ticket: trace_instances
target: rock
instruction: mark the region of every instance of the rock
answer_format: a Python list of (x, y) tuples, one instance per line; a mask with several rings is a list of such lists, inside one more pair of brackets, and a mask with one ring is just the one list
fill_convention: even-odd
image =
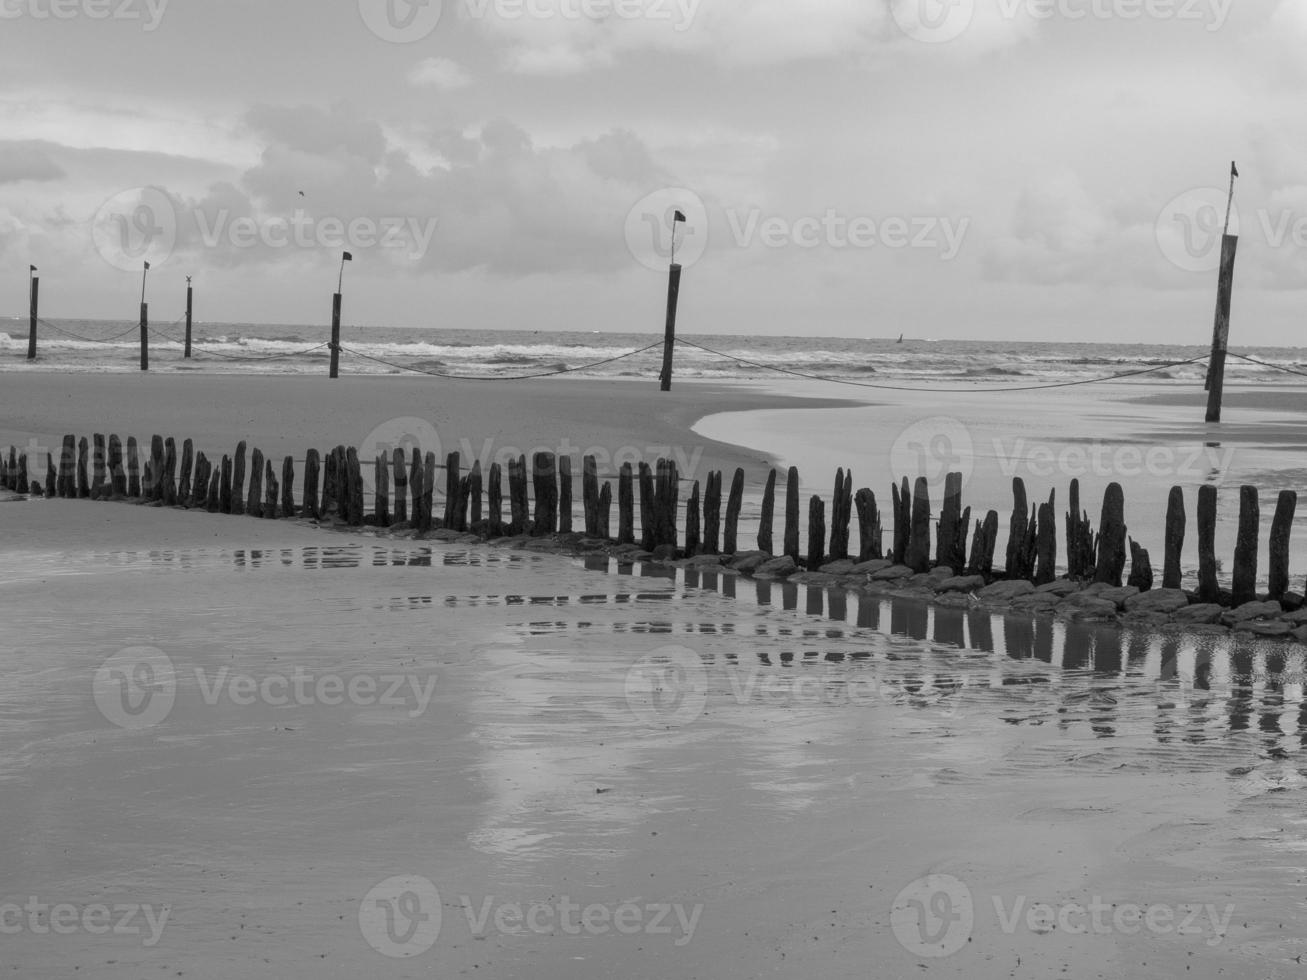
[(885, 559), (873, 559), (860, 563), (856, 564), (852, 567), (851, 571), (855, 573), (866, 574), (872, 574), (887, 568), (893, 567), (893, 561)]
[(817, 586), (825, 586), (835, 584), (842, 584), (839, 576), (820, 572), (811, 572), (803, 571), (789, 576), (789, 581), (794, 584)]
[(902, 565), (893, 565), (877, 572), (872, 573), (870, 577), (872, 581), (892, 581), (914, 577), (915, 574), (912, 569)]
[(1038, 587), (1036, 591), (1043, 593), (1049, 593), (1060, 597), (1064, 597), (1081, 591), (1080, 584), (1068, 579), (1060, 579)]
[(755, 573), (764, 564), (772, 559), (770, 555), (763, 552), (755, 552), (744, 556), (738, 556), (730, 562), (728, 567), (732, 570), (746, 574)]
[(1300, 609), (1293, 612), (1287, 613), (1281, 616), (1281, 620), (1295, 626), (1307, 625), (1307, 609)]
[(1247, 621), (1277, 619), (1283, 615), (1283, 610), (1278, 602), (1266, 602), (1252, 601), (1243, 604), (1236, 608), (1224, 610), (1220, 620), (1226, 626), (1234, 626)]
[(1219, 623), (1224, 609), (1216, 604), (1191, 604), (1172, 613), (1173, 621), (1178, 624), (1199, 625)]
[(677, 556), (677, 547), (673, 544), (662, 544), (655, 547), (653, 553), (653, 557), (658, 560), (674, 560)]
[(914, 575), (903, 583), (904, 587), (909, 588), (934, 592), (941, 579), (929, 573), (919, 573)]
[(1116, 621), (1118, 608), (1116, 603), (1108, 598), (1092, 596), (1083, 596), (1078, 594), (1060, 602), (1057, 608), (1058, 615), (1072, 622), (1109, 622)]
[(940, 593), (969, 593), (985, 587), (985, 579), (981, 576), (955, 576), (944, 580), (936, 585), (936, 591)]
[(699, 568), (706, 567), (713, 567), (722, 565), (726, 556), (716, 555), (696, 555), (682, 562), (687, 567)]
[(1052, 609), (1061, 602), (1061, 598), (1053, 593), (1041, 593), (1037, 591), (1019, 596), (1010, 601), (1009, 608), (1015, 611), (1035, 611)]
[(853, 571), (855, 564), (852, 560), (842, 559), (823, 564), (818, 570), (822, 573), (832, 575), (843, 575)]
[(1130, 613), (1144, 612), (1169, 614), (1187, 608), (1189, 604), (1188, 596), (1182, 591), (1175, 589), (1158, 589), (1132, 596), (1125, 600), (1125, 609)]
[(1293, 628), (1289, 623), (1277, 620), (1245, 620), (1234, 625), (1235, 632), (1252, 634), (1265, 637), (1287, 637), (1291, 635)]
[(1009, 580), (994, 583), (981, 589), (977, 594), (978, 598), (987, 602), (1006, 602), (1020, 596), (1035, 592), (1033, 584), (1025, 580)]
[(1303, 626), (1292, 630), (1291, 635), (1298, 643), (1307, 644), (1307, 626)]
[(797, 571), (797, 567), (792, 557), (783, 555), (764, 562), (755, 572), (755, 577), (786, 578), (793, 574)]
[(946, 566), (935, 566), (928, 574), (933, 577), (939, 578), (943, 580), (957, 576), (957, 571), (950, 567)]
[(1141, 591), (1136, 587), (1130, 586), (1112, 587), (1103, 589), (1098, 593), (1098, 597), (1114, 603), (1118, 610), (1124, 610), (1129, 599), (1139, 595)]
[(948, 608), (965, 608), (971, 606), (974, 600), (971, 595), (958, 592), (938, 594), (932, 601), (938, 606)]

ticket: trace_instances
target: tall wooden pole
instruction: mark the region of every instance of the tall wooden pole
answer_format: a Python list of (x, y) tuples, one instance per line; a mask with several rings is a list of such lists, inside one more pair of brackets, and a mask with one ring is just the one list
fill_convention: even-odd
[(664, 346), (662, 368), (660, 375), (661, 390), (665, 392), (670, 390), (671, 384), (674, 345), (675, 341), (675, 326), (679, 293), (679, 287), (682, 268), (679, 264), (672, 263), (669, 270), (669, 277)]
[(338, 378), (339, 370), (339, 353), (340, 325), (342, 301), (342, 294), (338, 291), (333, 297), (332, 327), (330, 349), (330, 369), (329, 378), (334, 379)]
[(1214, 337), (1209, 370), (1209, 385), (1206, 423), (1220, 423), (1221, 417), (1224, 373), (1228, 341), (1234, 268), (1238, 242), (1238, 235), (1223, 235)]
[(192, 354), (192, 324), (193, 302), (193, 290), (191, 284), (191, 277), (187, 276), (187, 283), (186, 306), (186, 320), (184, 354), (184, 358), (191, 358)]
[(37, 345), (37, 334), (39, 287), (39, 277), (33, 274), (30, 278), (30, 314), (29, 339), (27, 359), (32, 360), (36, 359)]
[(148, 337), (148, 303), (142, 302), (140, 306), (140, 369), (148, 372), (149, 362)]

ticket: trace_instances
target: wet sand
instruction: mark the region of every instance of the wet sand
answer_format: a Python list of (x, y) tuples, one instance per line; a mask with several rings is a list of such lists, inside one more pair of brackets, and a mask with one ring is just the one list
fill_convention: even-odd
[[(163, 928), (155, 936), (143, 914), (119, 933), (41, 932), (50, 918), (9, 911), (4, 962), (22, 976), (535, 977), (1034, 977), (1298, 976), (1307, 918), (1301, 907), (1304, 707), (1301, 651), (1226, 638), (1201, 642), (1069, 627), (975, 610), (949, 610), (700, 573), (381, 537), (114, 504), (51, 500), (0, 505), (21, 510), (32, 577), (7, 576), (0, 768), (5, 803), (0, 902), (149, 908)], [(142, 660), (166, 656), (175, 692), (144, 728), (123, 713), (119, 684), (95, 684), (107, 658)], [(120, 512), (79, 546), (65, 530), (97, 511)], [(196, 526), (225, 525), (231, 537), (212, 543)]]

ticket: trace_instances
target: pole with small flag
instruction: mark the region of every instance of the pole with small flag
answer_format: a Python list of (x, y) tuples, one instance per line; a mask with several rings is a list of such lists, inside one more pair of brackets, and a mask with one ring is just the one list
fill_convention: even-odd
[(660, 374), (660, 390), (665, 392), (670, 390), (673, 364), (673, 354), (675, 339), (675, 325), (679, 295), (679, 287), (682, 268), (675, 261), (675, 253), (677, 225), (686, 222), (686, 215), (678, 209), (673, 212), (667, 305), (666, 310), (665, 337), (662, 368)]
[(37, 351), (37, 334), (38, 312), (39, 282), (38, 270), (35, 265), (29, 265), (29, 308), (30, 312), (29, 339), (27, 360), (35, 360)]
[(151, 264), (145, 260), (143, 271), (140, 310), (140, 369), (148, 372), (149, 362), (148, 337), (148, 305), (146, 301), (146, 281)]
[(1207, 382), (1208, 396), (1206, 423), (1220, 423), (1221, 417), (1224, 373), (1229, 332), (1234, 269), (1239, 236), (1229, 234), (1229, 229), (1235, 183), (1239, 175), (1236, 163), (1231, 161), (1230, 186), (1222, 243), (1218, 280), (1218, 290), (1212, 350), (1209, 365)]
[(184, 358), (189, 359), (192, 355), (192, 324), (193, 302), (192, 276), (186, 276), (187, 287), (186, 294), (186, 322), (184, 352)]
[(330, 353), (330, 367), (329, 376), (332, 380), (339, 377), (340, 328), (343, 284), (343, 274), (345, 263), (352, 261), (352, 254), (348, 251), (343, 251), (338, 280), (338, 288), (333, 298), (331, 341), (329, 345)]

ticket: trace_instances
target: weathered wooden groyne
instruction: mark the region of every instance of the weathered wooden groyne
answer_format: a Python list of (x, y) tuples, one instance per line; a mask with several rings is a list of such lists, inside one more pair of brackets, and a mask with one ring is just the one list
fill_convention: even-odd
[[(1096, 528), (1081, 502), (1078, 480), (1070, 481), (1068, 507), (1059, 521), (1055, 490), (1046, 501), (1030, 502), (1022, 479), (1014, 478), (1008, 541), (999, 551), (999, 514), (991, 509), (982, 518), (964, 505), (962, 474), (948, 474), (937, 516), (925, 478), (889, 485), (890, 523), (885, 524), (876, 494), (866, 487), (854, 491), (851, 471), (838, 469), (829, 503), (814, 494), (807, 508), (806, 549), (800, 553), (802, 506), (796, 467), (785, 472), (781, 549), (774, 544), (779, 472), (766, 473), (754, 549), (743, 548), (739, 528), (746, 478), (743, 468), (733, 472), (722, 513), (723, 472), (709, 472), (705, 481), (683, 481), (674, 460), (622, 465), (617, 475), (615, 536), (612, 479), (601, 480), (593, 455), (582, 459), (580, 509), (574, 507), (572, 458), (543, 451), (482, 470), (478, 460), (466, 471), (457, 451), (440, 462), (432, 452), (394, 450), (365, 462), (354, 447), (307, 451), (297, 483), (296, 458), (286, 455), (279, 466), (243, 441), (218, 460), (194, 450), (192, 442), (152, 435), (147, 449), (131, 437), (96, 434), (90, 438), (65, 435), (58, 456), (48, 453), (43, 481), (13, 445), (0, 458), (0, 484), (9, 491), (49, 497), (124, 500), (265, 519), (300, 518), (352, 527), (370, 526), (504, 538), (552, 538), (562, 547), (604, 548), (640, 559), (723, 567), (743, 574), (877, 590), (918, 591), (945, 601), (1003, 602), (1018, 608), (1053, 610), (1070, 618), (1245, 629), (1260, 635), (1307, 639), (1307, 615), (1302, 594), (1290, 591), (1289, 541), (1298, 495), (1280, 491), (1269, 532), (1269, 578), (1266, 593), (1256, 592), (1261, 519), (1258, 488), (1241, 487), (1238, 534), (1228, 587), (1219, 582), (1215, 543), (1217, 488), (1200, 487), (1195, 511), (1198, 563), (1196, 588), (1182, 590), (1181, 555), (1189, 525), (1184, 490), (1174, 486), (1167, 501), (1161, 582), (1156, 582), (1150, 551), (1128, 536), (1123, 488), (1115, 482), (1106, 488)], [(437, 474), (444, 471), (443, 510), (435, 514)], [(365, 492), (364, 467), (368, 467), (373, 492)], [(691, 482), (687, 500), (680, 502), (684, 482)], [(1065, 563), (1059, 564), (1059, 539), (1065, 548)], [(851, 536), (855, 511), (859, 534)]]

